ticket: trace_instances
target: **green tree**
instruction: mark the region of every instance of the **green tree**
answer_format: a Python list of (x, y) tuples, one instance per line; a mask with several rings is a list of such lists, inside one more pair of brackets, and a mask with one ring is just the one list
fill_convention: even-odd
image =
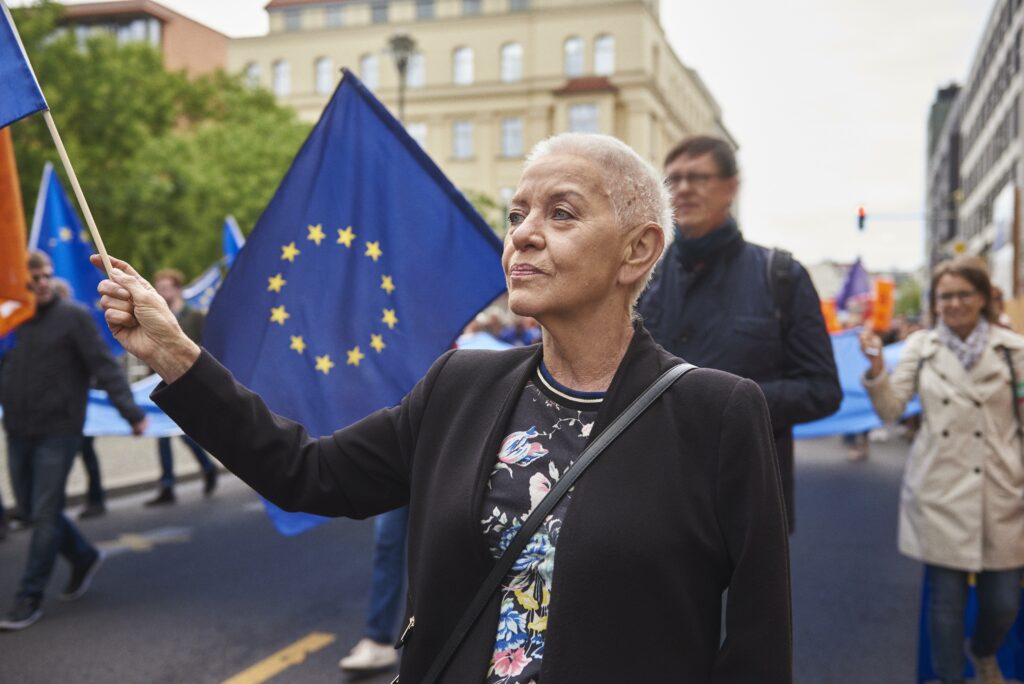
[[(145, 274), (163, 265), (174, 265), (193, 277), (220, 256), (220, 228), (225, 214), (234, 213), (244, 231), (251, 229), (310, 128), (298, 122), (292, 111), (278, 106), (268, 92), (246, 88), (239, 77), (219, 73), (196, 79), (164, 69), (159, 52), (145, 44), (119, 45), (113, 37), (93, 37), (80, 45), (73, 34), (58, 28), (62, 7), (51, 0), (44, 0), (34, 6), (15, 10), (16, 22), (109, 252), (133, 262)], [(13, 132), (25, 199), (36, 197), (44, 163), (53, 161), (68, 187), (42, 117), (34, 116), (15, 125)]]
[(897, 288), (895, 305), (894, 306), (894, 313), (899, 316), (910, 317), (920, 316), (921, 312), (922, 290), (920, 282), (915, 278), (911, 277), (903, 281)]

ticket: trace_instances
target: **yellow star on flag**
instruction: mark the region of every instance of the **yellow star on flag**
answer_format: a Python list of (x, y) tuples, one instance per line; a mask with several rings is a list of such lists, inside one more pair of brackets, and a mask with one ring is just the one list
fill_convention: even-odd
[(86, 230), (81, 230), (79, 234), (79, 239), (82, 241), (87, 243), (91, 241), (91, 238), (89, 234)]
[(377, 262), (382, 255), (382, 252), (379, 245), (379, 241), (375, 242), (367, 242), (365, 256), (372, 258), (374, 262)]
[(290, 348), (292, 350), (294, 350), (301, 354), (303, 353), (307, 345), (305, 343), (302, 336), (290, 336), (291, 341)]
[(300, 250), (297, 249), (294, 242), (292, 242), (281, 247), (282, 251), (281, 259), (286, 260), (290, 262), (294, 262), (295, 257), (300, 254)]
[(315, 366), (316, 370), (320, 371), (327, 375), (335, 365), (330, 359), (329, 355), (325, 355), (321, 356), (316, 356), (316, 362)]
[(375, 334), (371, 334), (371, 341), (370, 346), (375, 349), (378, 353), (382, 352), (386, 345), (383, 340), (382, 335)]
[(73, 237), (73, 233), (70, 228), (65, 227), (59, 228), (59, 236), (62, 241), (71, 241)]
[(392, 276), (388, 275), (381, 275), (381, 289), (385, 290), (389, 295), (393, 293), (397, 286), (394, 285)]
[(283, 278), (281, 273), (277, 273), (272, 277), (268, 278), (268, 286), (267, 290), (273, 292), (280, 293), (283, 287), (288, 282)]
[(351, 248), (352, 243), (357, 235), (353, 231), (350, 225), (343, 230), (338, 228), (338, 235), (337, 244), (342, 244), (348, 248)]
[(365, 358), (365, 355), (360, 350), (359, 345), (350, 350), (347, 351), (347, 365), (359, 366), (361, 360)]
[(271, 308), (271, 315), (270, 320), (283, 326), (285, 322), (291, 315), (287, 313), (284, 305)]
[(391, 309), (383, 309), (383, 315), (382, 322), (388, 325), (390, 329), (394, 329), (395, 324), (397, 324), (398, 320), (395, 313), (395, 310)]
[(307, 240), (314, 241), (318, 247), (321, 241), (326, 237), (325, 233), (323, 232), (321, 224), (308, 226), (308, 233)]

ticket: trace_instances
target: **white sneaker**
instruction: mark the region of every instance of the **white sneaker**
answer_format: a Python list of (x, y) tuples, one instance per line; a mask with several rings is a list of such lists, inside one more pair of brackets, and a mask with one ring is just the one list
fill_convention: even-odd
[(350, 653), (339, 661), (339, 668), (345, 671), (368, 671), (389, 668), (397, 664), (398, 660), (398, 651), (390, 644), (382, 644), (367, 638), (363, 638), (355, 646)]

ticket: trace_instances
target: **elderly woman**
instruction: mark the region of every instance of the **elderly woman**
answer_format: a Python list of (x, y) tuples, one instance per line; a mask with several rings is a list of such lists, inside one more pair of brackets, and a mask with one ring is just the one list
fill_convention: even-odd
[(964, 625), (969, 573), (976, 573), (979, 611), (971, 648), (982, 684), (1002, 683), (995, 655), (1015, 620), (1019, 605), (1021, 569), (1024, 564), (1024, 483), (1019, 406), (1024, 368), (1024, 338), (990, 323), (992, 290), (985, 268), (973, 260), (961, 259), (937, 265), (930, 288), (932, 315), (937, 327), (912, 334), (892, 375), (887, 374), (880, 354), (881, 342), (873, 332), (863, 333), (860, 345), (872, 363), (863, 380), (878, 414), (887, 421), (899, 418), (915, 391), (921, 398), (923, 423), (917, 434), (904, 472), (899, 527), (899, 551), (926, 564), (929, 593), (929, 630), (934, 668), (944, 684), (964, 682)]
[[(316, 441), (298, 425), (274, 415), (210, 356), (185, 338), (157, 294), (124, 262), (100, 288), (108, 322), (121, 344), (155, 368), (165, 380), (152, 397), (191, 436), (265, 497), (288, 510), (362, 518), (409, 504), (409, 610), (400, 675), (402, 681), (420, 684), (480, 585), (528, 514), (569, 469), (584, 448), (663, 372), (681, 362), (656, 345), (631, 311), (662, 253), (671, 224), (666, 192), (655, 170), (627, 146), (608, 136), (565, 134), (540, 143), (531, 154), (510, 207), (503, 259), (512, 311), (539, 320), (544, 330), (542, 344), (499, 352), (453, 351), (442, 356), (402, 402)], [(718, 371), (697, 369), (676, 382), (609, 446), (543, 522), (445, 667), (439, 681), (461, 684), (637, 682), (791, 682), (791, 635), (786, 532), (779, 478), (764, 399), (755, 383)], [(728, 588), (724, 635), (722, 640), (722, 594)]]

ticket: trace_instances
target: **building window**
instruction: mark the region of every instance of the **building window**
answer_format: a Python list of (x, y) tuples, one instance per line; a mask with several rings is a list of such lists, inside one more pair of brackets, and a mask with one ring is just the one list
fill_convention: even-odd
[(302, 9), (287, 9), (284, 11), (285, 25), (285, 31), (299, 31), (302, 27)]
[(419, 20), (424, 20), (433, 19), (435, 15), (434, 0), (417, 0), (416, 5), (416, 18)]
[(288, 62), (284, 60), (278, 60), (273, 65), (273, 72), (272, 89), (274, 94), (278, 97), (287, 97), (290, 93), (290, 68)]
[(519, 117), (502, 118), (501, 127), (501, 153), (503, 157), (518, 157), (523, 155), (523, 120)]
[(574, 36), (567, 39), (564, 44), (564, 72), (566, 76), (573, 77), (577, 77), (582, 75), (584, 71), (584, 49), (583, 40), (579, 37)]
[(463, 15), (479, 15), (481, 12), (481, 0), (463, 0), (462, 7)]
[(333, 90), (335, 83), (335, 73), (333, 60), (326, 57), (320, 57), (315, 62), (315, 90), (317, 94), (328, 94)]
[(406, 81), (408, 88), (421, 88), (425, 86), (425, 56), (421, 53), (417, 52), (410, 55), (407, 64)]
[(529, 9), (529, 4), (528, 0), (509, 0), (509, 10), (514, 12), (517, 11), (525, 11)]
[(594, 74), (604, 76), (612, 75), (615, 70), (615, 40), (613, 36), (605, 34), (597, 37), (594, 44)]
[(468, 47), (460, 47), (455, 50), (453, 54), (453, 82), (458, 85), (468, 85), (473, 83), (474, 77), (474, 57), (472, 49)]
[(260, 64), (255, 62), (250, 62), (245, 68), (245, 79), (248, 86), (252, 88), (257, 88), (260, 84)]
[(342, 5), (338, 4), (332, 4), (327, 6), (326, 11), (326, 17), (325, 22), (327, 27), (332, 28), (342, 27), (344, 23), (344, 9)]
[(159, 48), (161, 43), (162, 31), (162, 24), (159, 19), (152, 18), (147, 21), (147, 26), (148, 42), (154, 47)]
[(371, 17), (372, 23), (388, 23), (388, 2), (381, 0), (376, 0), (371, 7)]
[(426, 145), (427, 131), (427, 124), (423, 122), (412, 122), (407, 125), (406, 129), (408, 133), (420, 146), (420, 147), (425, 149)]
[(515, 82), (522, 79), (522, 65), (523, 49), (521, 44), (517, 43), (509, 43), (501, 47), (501, 79), (505, 82)]
[(376, 90), (379, 86), (379, 65), (377, 56), (374, 54), (365, 54), (360, 59), (360, 77), (366, 87), (372, 90)]
[(591, 133), (599, 133), (598, 108), (596, 104), (577, 104), (569, 106), (568, 113), (568, 128), (570, 132)]
[(470, 159), (473, 155), (473, 126), (471, 121), (457, 121), (453, 123), (452, 134), (452, 156), (456, 159)]
[(506, 186), (499, 189), (499, 199), (501, 203), (503, 212), (507, 214), (508, 208), (515, 195), (515, 188)]

